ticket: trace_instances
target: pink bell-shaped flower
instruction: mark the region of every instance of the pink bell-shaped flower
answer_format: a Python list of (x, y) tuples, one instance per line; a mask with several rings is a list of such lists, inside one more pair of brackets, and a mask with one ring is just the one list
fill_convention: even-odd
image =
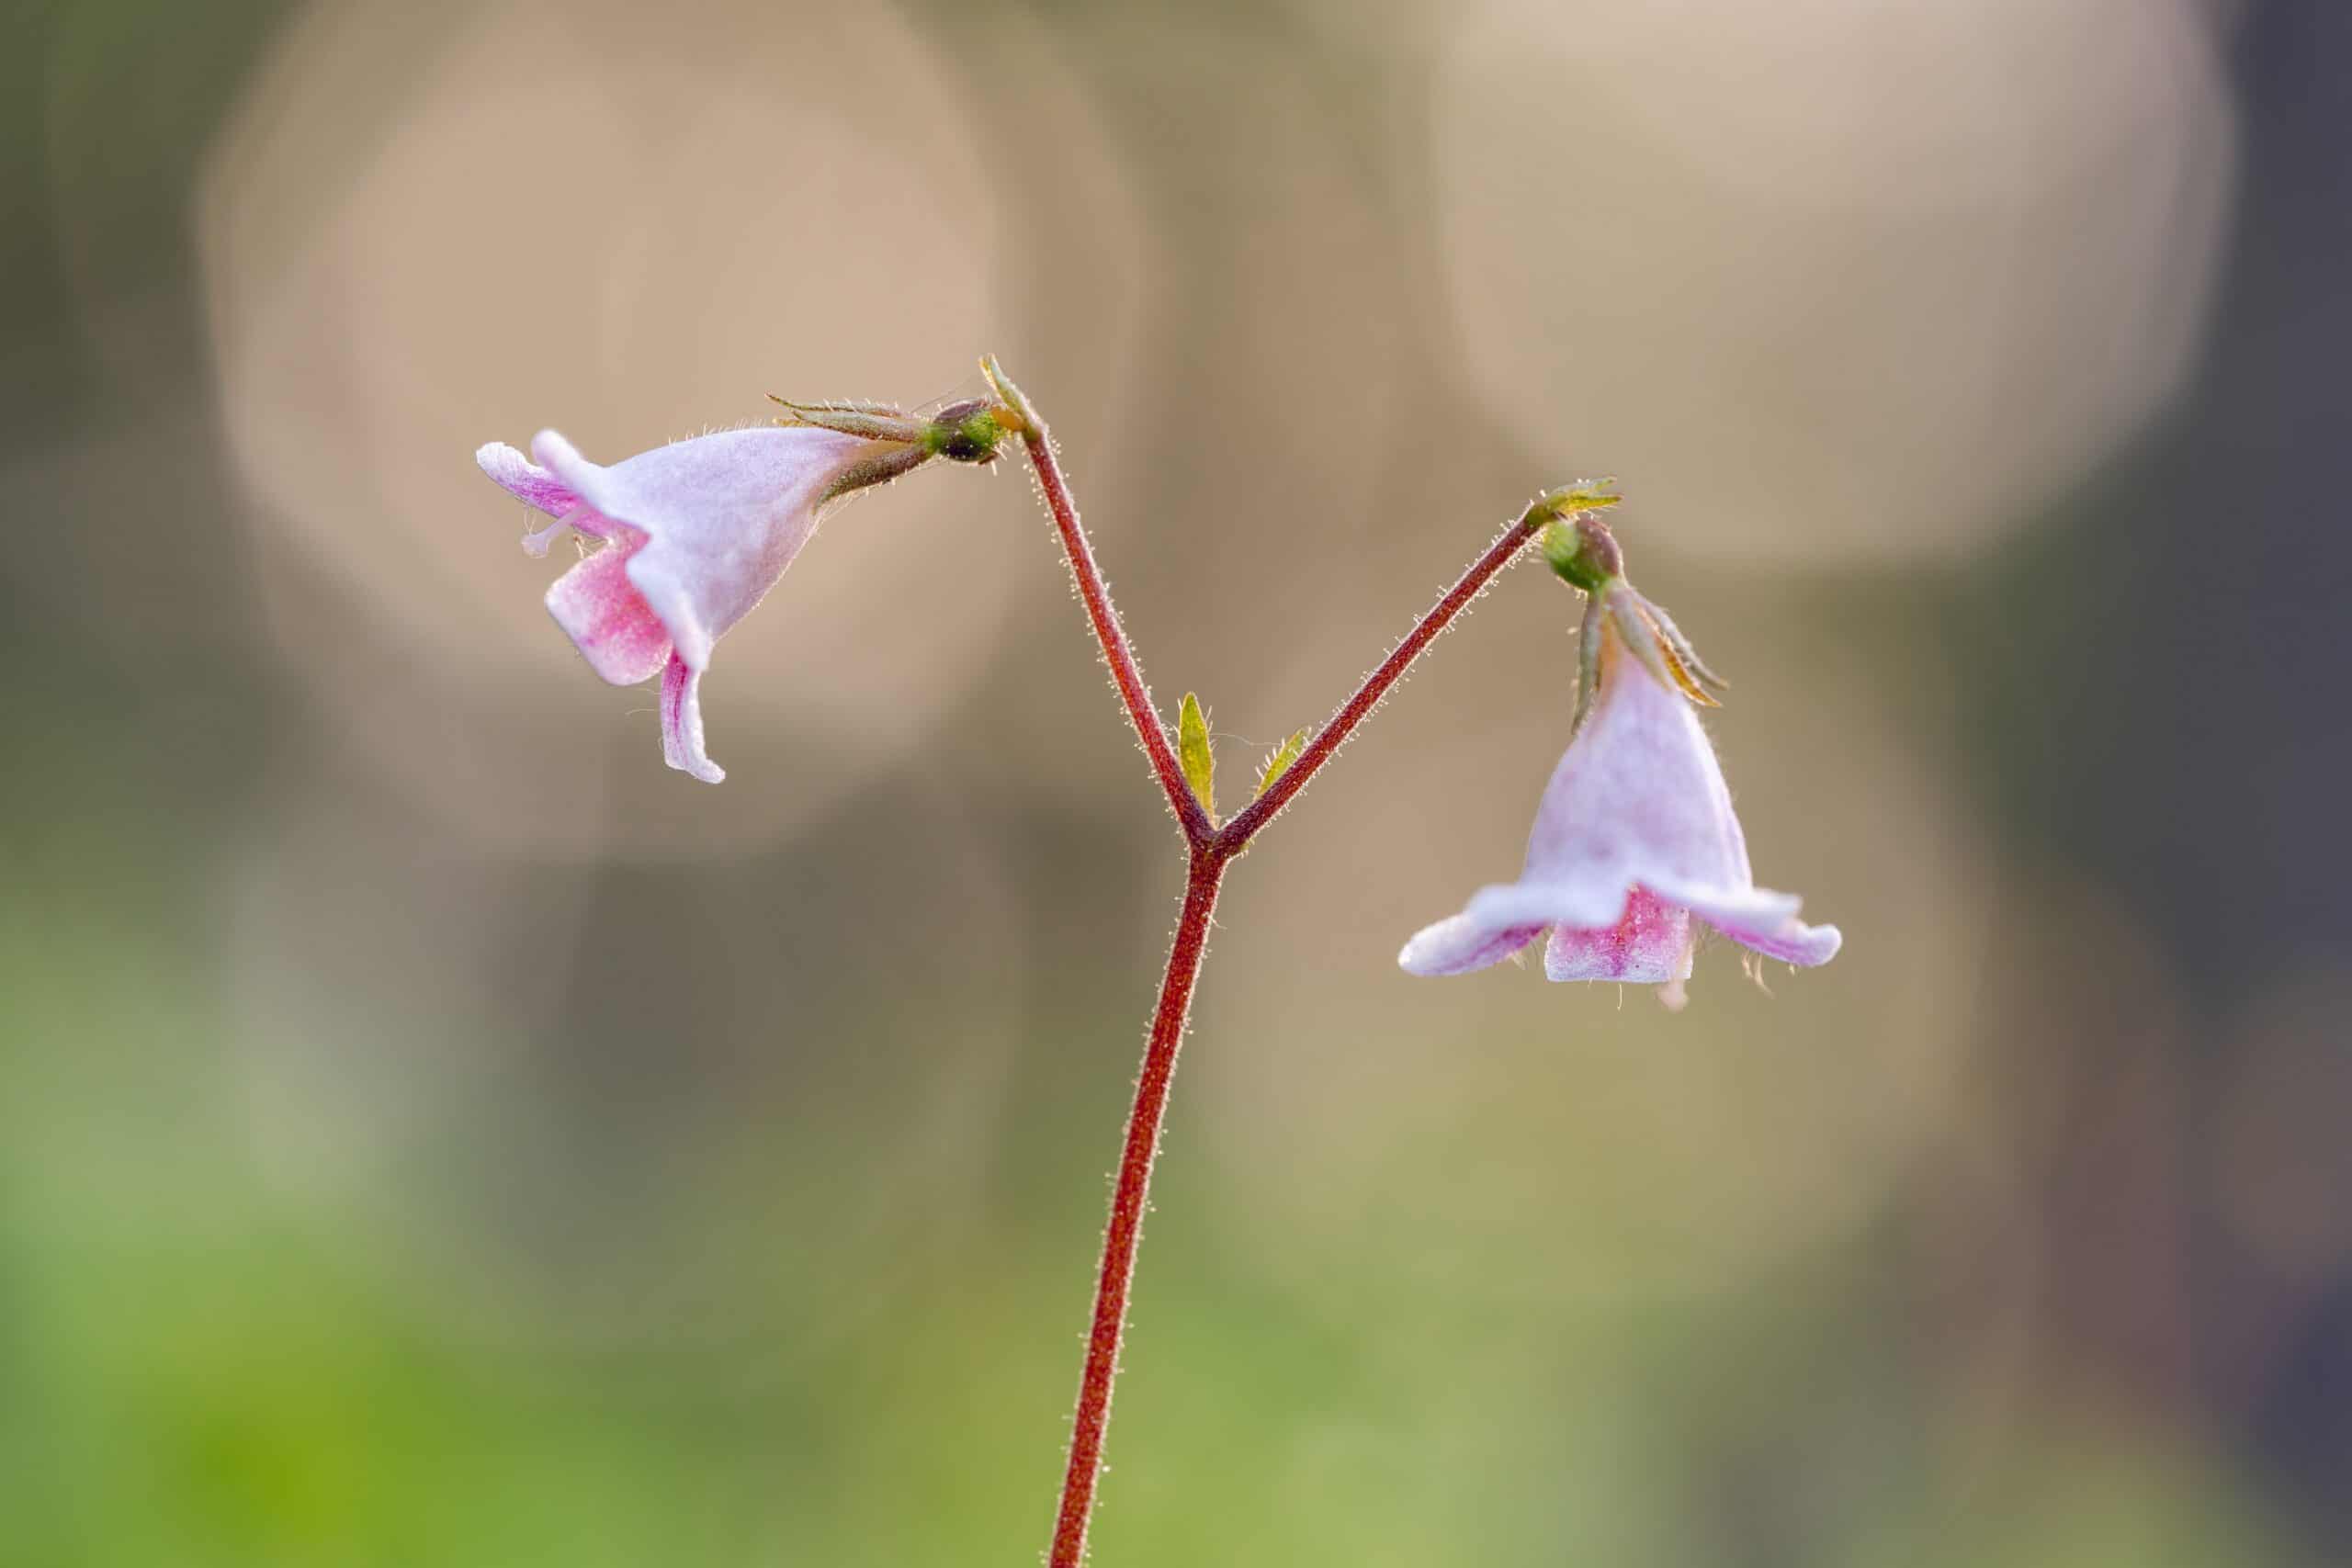
[(634, 684), (661, 674), (661, 716), (666, 761), (701, 780), (717, 784), (725, 774), (706, 752), (698, 687), (717, 641), (767, 595), (808, 540), (828, 503), (942, 455), (975, 462), (992, 457), (995, 429), (981, 406), (967, 404), (928, 421), (863, 408), (794, 408), (792, 423), (721, 431), (657, 447), (606, 468), (589, 461), (555, 431), (543, 431), (533, 441), (531, 458), (499, 442), (481, 446), (476, 460), (492, 480), (556, 521), (523, 541), (536, 557), (566, 527), (604, 542), (548, 588), (547, 607), (597, 674), (613, 684)]
[(1399, 953), (1399, 965), (1416, 975), (1455, 975), (1496, 964), (1549, 931), (1544, 971), (1552, 980), (1609, 980), (1661, 985), (1668, 1007), (1679, 1007), (1700, 926), (1710, 927), (1756, 953), (1806, 967), (1826, 963), (1842, 943), (1838, 928), (1803, 924), (1797, 897), (1755, 886), (1745, 840), (1715, 754), (1692, 706), (1715, 682), (1666, 615), (1617, 575), (1613, 543), (1602, 558), (1610, 570), (1590, 580), (1582, 654), (1585, 674), (1571, 739), (1542, 798), (1520, 880), (1480, 889), (1460, 913), (1416, 933)]

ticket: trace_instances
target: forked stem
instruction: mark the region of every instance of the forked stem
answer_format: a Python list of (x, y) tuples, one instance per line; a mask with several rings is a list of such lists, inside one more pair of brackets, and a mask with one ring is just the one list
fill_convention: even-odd
[(1155, 1009), (1126, 1128), (1098, 1274), (1089, 1336), (1048, 1568), (1079, 1568), (1084, 1558), (1149, 1185), (1178, 1055), (1222, 877), (1231, 861), (1319, 772), (1435, 638), (1548, 524), (1577, 504), (1606, 505), (1611, 499), (1580, 489), (1543, 497), (1488, 547), (1338, 708), (1287, 770), (1220, 829), (1189, 786), (1108, 592), (1047, 432), (1027, 400), (990, 358), (982, 365), (1002, 404), (1001, 414), (1021, 434), (1098, 644), (1130, 720), (1187, 839), (1188, 872), (1182, 910)]

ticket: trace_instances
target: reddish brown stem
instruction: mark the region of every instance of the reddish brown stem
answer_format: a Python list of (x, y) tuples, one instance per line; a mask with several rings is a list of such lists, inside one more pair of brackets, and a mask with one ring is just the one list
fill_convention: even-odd
[(1435, 637), (1464, 611), (1556, 513), (1540, 502), (1501, 536), (1409, 630), (1393, 651), (1362, 682), (1291, 765), (1250, 806), (1227, 822), (1216, 836), (1220, 846), (1237, 853), (1310, 782)]
[(1193, 851), (1182, 907), (1152, 1021), (1127, 1126), (1102, 1252), (1066, 1474), (1048, 1562), (1050, 1568), (1079, 1568), (1084, 1555), (1144, 1213), (1173, 1074), (1227, 855), (1214, 844)]
[(1131, 722), (1189, 844), (1189, 869), (1182, 913), (1156, 1006), (1126, 1130), (1104, 1241), (1065, 1477), (1048, 1562), (1049, 1568), (1078, 1568), (1083, 1562), (1150, 1179), (1179, 1051), (1221, 879), (1227, 864), (1311, 780), (1431, 642), (1559, 512), (1557, 496), (1538, 502), (1489, 547), (1346, 700), (1292, 766), (1250, 807), (1218, 830), (1187, 783), (1173, 747), (1153, 707), (1139, 666), (1108, 592), (1046, 427), (1017, 387), (989, 359), (982, 365), (1002, 400), (1008, 423), (1020, 430), (1094, 634)]
[(1164, 794), (1193, 848), (1205, 843), (1215, 832), (1207, 813), (1191, 791), (1166, 731), (1154, 708), (1136, 658), (1113, 603), (1045, 424), (1015, 387), (989, 364), (991, 378), (1023, 423), (1023, 440), (1095, 637), (1138, 739), (1148, 755)]

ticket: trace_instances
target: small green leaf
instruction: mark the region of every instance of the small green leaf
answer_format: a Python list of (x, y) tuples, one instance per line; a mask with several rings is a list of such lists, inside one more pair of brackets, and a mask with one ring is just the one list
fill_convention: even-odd
[(1619, 505), (1623, 498), (1614, 491), (1618, 481), (1613, 476), (1595, 479), (1580, 479), (1571, 485), (1551, 492), (1539, 503), (1548, 509), (1555, 517), (1571, 515), (1579, 512), (1602, 510)]
[(1310, 737), (1308, 729), (1302, 728), (1282, 741), (1261, 762), (1259, 773), (1256, 793), (1261, 795), (1297, 761)]
[(1179, 728), (1179, 758), (1190, 787), (1213, 821), (1216, 816), (1214, 787), (1215, 762), (1205, 716), (1195, 694), (1188, 692), (1181, 701)]

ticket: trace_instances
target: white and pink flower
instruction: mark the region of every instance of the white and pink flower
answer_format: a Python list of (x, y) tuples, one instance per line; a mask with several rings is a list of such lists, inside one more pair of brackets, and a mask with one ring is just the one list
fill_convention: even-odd
[(1455, 975), (1488, 966), (1519, 953), (1548, 932), (1544, 968), (1548, 978), (1658, 984), (1668, 1007), (1679, 1007), (1700, 930), (1711, 928), (1755, 953), (1804, 967), (1827, 963), (1842, 944), (1838, 928), (1803, 924), (1797, 897), (1756, 887), (1743, 832), (1714, 752), (1691, 705), (1713, 680), (1663, 614), (1614, 574), (1594, 586), (1584, 626), (1586, 674), (1571, 739), (1543, 795), (1519, 881), (1481, 888), (1460, 913), (1420, 931), (1400, 951), (1399, 964), (1416, 975)]
[(722, 431), (662, 446), (605, 468), (587, 460), (560, 434), (545, 430), (533, 440), (531, 458), (503, 443), (485, 444), (475, 456), (484, 473), (512, 493), (556, 520), (523, 541), (537, 557), (567, 527), (603, 543), (549, 587), (545, 603), (596, 674), (619, 686), (662, 677), (660, 705), (665, 761), (701, 780), (717, 784), (725, 774), (706, 752), (698, 685), (718, 640), (767, 595), (810, 537), (827, 503), (856, 488), (893, 477), (935, 453), (922, 445), (797, 424)]

